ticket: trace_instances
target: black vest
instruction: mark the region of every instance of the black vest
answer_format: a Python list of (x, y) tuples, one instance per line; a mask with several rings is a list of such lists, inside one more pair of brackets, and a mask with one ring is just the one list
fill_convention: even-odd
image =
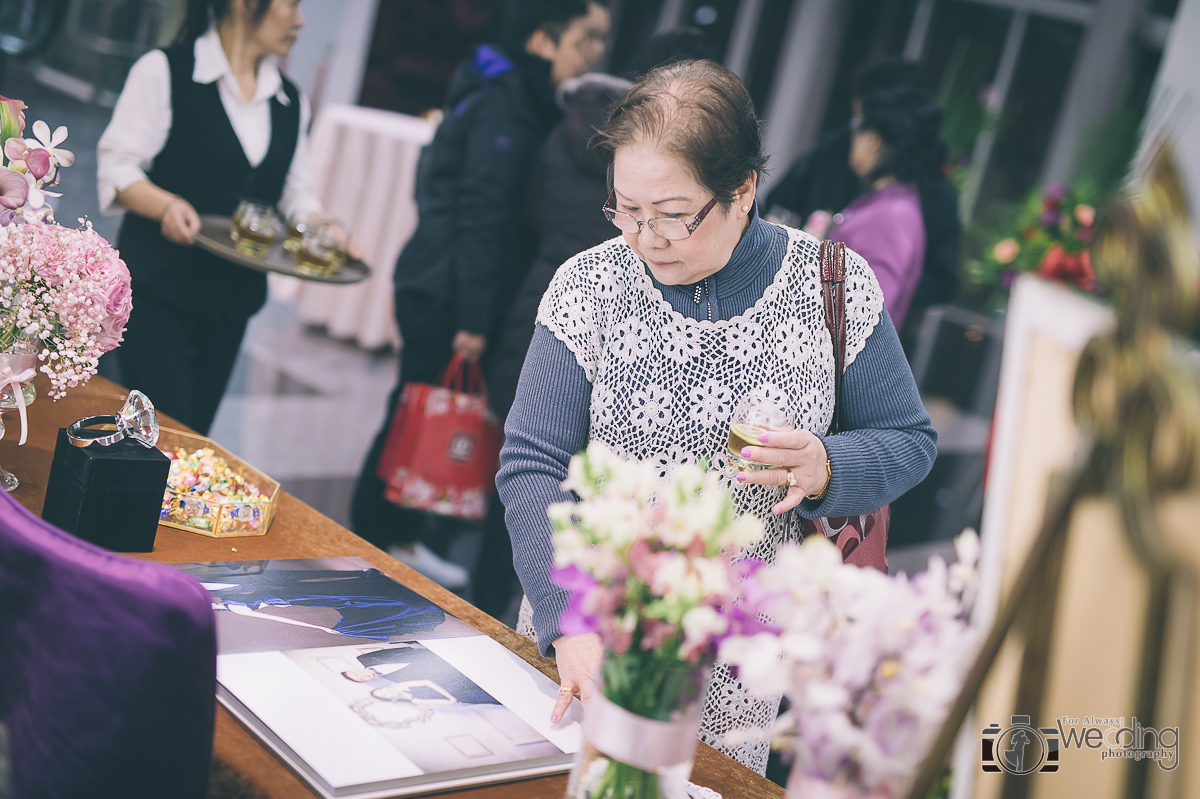
[[(281, 82), (290, 104), (286, 106), (273, 97), (270, 102), (271, 138), (267, 153), (257, 168), (251, 166), (221, 103), (217, 81), (203, 85), (192, 80), (195, 61), (193, 41), (165, 49), (170, 69), (172, 120), (169, 136), (147, 174), (152, 183), (189, 201), (200, 214), (231, 215), (242, 198), (251, 198), (273, 205), (279, 202), (296, 147), (300, 121), (300, 93), (286, 77)], [(180, 247), (162, 237), (160, 223), (126, 212), (118, 238), (118, 247), (130, 270), (135, 300), (163, 303), (200, 313), (198, 302), (240, 307), (252, 313), (266, 301), (266, 275), (226, 262), (195, 247)]]

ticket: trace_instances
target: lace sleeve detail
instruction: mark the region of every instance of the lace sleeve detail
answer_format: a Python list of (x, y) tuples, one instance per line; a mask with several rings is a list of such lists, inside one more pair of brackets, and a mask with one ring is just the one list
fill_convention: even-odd
[(847, 331), (845, 367), (849, 367), (864, 348), (868, 338), (880, 321), (884, 304), (883, 295), (876, 276), (864, 258), (852, 250), (847, 249), (846, 268), (846, 303)]
[(605, 307), (625, 290), (624, 282), (618, 279), (623, 243), (619, 237), (574, 256), (558, 269), (540, 303), (536, 322), (543, 325), (573, 353), (589, 382), (594, 382), (603, 347), (602, 322)]

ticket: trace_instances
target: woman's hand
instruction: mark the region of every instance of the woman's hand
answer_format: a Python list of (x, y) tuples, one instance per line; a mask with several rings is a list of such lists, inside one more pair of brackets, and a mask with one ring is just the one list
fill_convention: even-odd
[(451, 343), (453, 351), (461, 356), (466, 360), (472, 362), (479, 362), (486, 348), (487, 341), (485, 336), (468, 332), (460, 329)]
[(826, 485), (828, 476), (827, 465), (828, 456), (822, 441), (809, 431), (801, 429), (782, 431), (776, 431), (760, 437), (761, 445), (744, 447), (741, 452), (743, 457), (756, 462), (781, 467), (755, 471), (739, 472), (736, 479), (745, 483), (768, 485), (788, 485), (788, 471), (794, 476), (795, 485), (789, 488), (783, 500), (773, 507), (774, 514), (781, 514), (798, 506), (807, 496), (821, 491)]
[(595, 676), (599, 668), (603, 651), (598, 634), (585, 634), (559, 637), (554, 643), (561, 688), (571, 688), (570, 694), (566, 690), (560, 691), (551, 716), (551, 723), (558, 723), (570, 705), (573, 696), (578, 695), (585, 708), (590, 698)]
[(163, 237), (176, 244), (188, 246), (194, 244), (195, 234), (200, 230), (200, 218), (193, 206), (186, 200), (181, 197), (174, 197), (167, 205), (163, 212), (161, 223), (161, 230)]

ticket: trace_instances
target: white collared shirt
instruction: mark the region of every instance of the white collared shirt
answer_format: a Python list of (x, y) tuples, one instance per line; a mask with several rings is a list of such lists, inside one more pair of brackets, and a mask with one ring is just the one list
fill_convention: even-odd
[[(113, 214), (124, 210), (116, 198), (117, 192), (147, 177), (147, 171), (168, 140), (172, 122), (170, 67), (164, 51), (154, 50), (142, 56), (131, 68), (108, 125), (98, 144), (98, 190), (102, 214)], [(276, 59), (272, 56), (263, 58), (258, 68), (256, 95), (247, 101), (235, 78), (214, 27), (197, 39), (194, 46), (195, 62), (192, 80), (203, 84), (216, 82), (223, 107), (251, 166), (257, 167), (265, 157), (271, 140), (270, 102), (272, 97), (289, 106)], [(295, 149), (278, 206), (285, 216), (321, 209), (307, 164), (307, 130), (311, 113), (306, 98), (300, 95), (300, 128)]]

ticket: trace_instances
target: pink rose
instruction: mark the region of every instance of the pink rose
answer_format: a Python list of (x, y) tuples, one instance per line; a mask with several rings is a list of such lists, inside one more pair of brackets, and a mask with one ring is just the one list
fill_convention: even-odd
[(124, 263), (114, 251), (108, 264), (110, 272), (107, 276), (110, 281), (105, 305), (106, 317), (102, 323), (100, 332), (97, 336), (97, 343), (103, 353), (115, 348), (122, 340), (121, 336), (128, 321), (132, 307), (132, 294), (129, 273)]
[(1004, 264), (1010, 263), (1016, 259), (1020, 252), (1020, 246), (1013, 238), (1007, 238), (997, 243), (994, 248), (993, 254), (995, 258), (999, 263)]

